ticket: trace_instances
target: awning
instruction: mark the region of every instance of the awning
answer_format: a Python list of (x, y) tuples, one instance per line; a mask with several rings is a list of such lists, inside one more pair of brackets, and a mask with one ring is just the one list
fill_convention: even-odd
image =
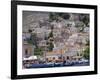
[(36, 60), (37, 58), (37, 56), (30, 56), (29, 58), (25, 58), (22, 60)]

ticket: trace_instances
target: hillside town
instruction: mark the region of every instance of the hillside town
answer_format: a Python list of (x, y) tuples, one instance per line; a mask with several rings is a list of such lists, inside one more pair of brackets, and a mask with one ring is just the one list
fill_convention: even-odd
[(43, 12), (27, 11), (23, 11), (23, 21), (22, 38), (23, 43), (22, 46), (23, 50), (22, 54), (23, 68), (36, 68), (53, 67), (71, 66), (89, 66), (89, 60), (90, 56), (89, 49), (90, 46), (89, 42), (89, 26), (90, 28), (89, 21), (89, 14), (71, 13), (67, 13), (49, 12)]

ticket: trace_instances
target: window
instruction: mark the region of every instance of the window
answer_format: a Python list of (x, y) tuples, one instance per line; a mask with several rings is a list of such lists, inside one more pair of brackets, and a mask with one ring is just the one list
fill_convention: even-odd
[(69, 59), (69, 56), (67, 56), (67, 59)]
[(53, 57), (53, 60), (55, 60), (55, 57)]
[(28, 55), (28, 49), (25, 49), (25, 55)]

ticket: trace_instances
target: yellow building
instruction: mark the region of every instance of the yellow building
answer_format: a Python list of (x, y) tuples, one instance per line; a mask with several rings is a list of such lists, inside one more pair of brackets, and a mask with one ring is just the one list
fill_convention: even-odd
[(24, 41), (22, 47), (23, 51), (22, 49), (22, 56), (23, 58), (32, 56), (33, 54), (34, 56), (34, 46), (33, 45), (28, 43)]

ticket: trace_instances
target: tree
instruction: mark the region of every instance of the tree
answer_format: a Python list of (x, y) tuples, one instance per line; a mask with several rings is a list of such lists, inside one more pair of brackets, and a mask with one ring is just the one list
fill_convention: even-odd
[(80, 19), (79, 17), (80, 21), (82, 21), (88, 28), (89, 26), (88, 27), (89, 19), (89, 15), (87, 14), (80, 14)]
[(70, 17), (70, 15), (68, 13), (64, 13), (64, 15), (63, 13), (61, 17), (64, 19), (69, 19)]
[(53, 29), (49, 34), (49, 35), (47, 43), (48, 47), (47, 47), (49, 51), (52, 51), (54, 47), (53, 42)]
[(90, 48), (88, 46), (84, 51), (84, 55), (82, 56), (86, 59), (89, 59), (90, 57)]
[(50, 21), (57, 20), (58, 15), (55, 14), (57, 13), (50, 13), (49, 16)]
[(54, 47), (53, 43), (51, 42), (50, 41), (48, 48), (49, 51), (52, 51)]
[(86, 40), (86, 46), (89, 46), (90, 45), (90, 41), (88, 40)]
[(43, 55), (43, 49), (41, 48), (35, 48), (34, 51), (34, 55), (41, 56)]
[(69, 19), (70, 18), (70, 14), (68, 13), (50, 13), (49, 16), (50, 21), (57, 20), (55, 21), (59, 21), (59, 17), (63, 18), (64, 19)]
[(89, 17), (88, 16), (84, 16), (83, 21), (85, 24), (87, 26), (89, 22)]
[(31, 33), (31, 34), (30, 38), (27, 38), (27, 42), (30, 44), (35, 45), (35, 47), (38, 47), (37, 42), (37, 37), (35, 33)]
[(84, 31), (84, 27), (80, 27), (80, 30), (78, 31), (83, 32)]
[(49, 39), (51, 37), (53, 37), (53, 32), (51, 31), (49, 35)]
[(37, 37), (35, 33), (31, 34), (30, 40), (31, 39), (32, 40), (32, 44), (36, 46), (37, 47), (38, 47), (37, 42)]
[(77, 56), (79, 56), (79, 53), (77, 53)]
[(69, 19), (70, 18), (70, 14), (68, 13), (57, 13), (55, 14), (64, 19)]
[(27, 31), (30, 33), (33, 31), (30, 29)]

